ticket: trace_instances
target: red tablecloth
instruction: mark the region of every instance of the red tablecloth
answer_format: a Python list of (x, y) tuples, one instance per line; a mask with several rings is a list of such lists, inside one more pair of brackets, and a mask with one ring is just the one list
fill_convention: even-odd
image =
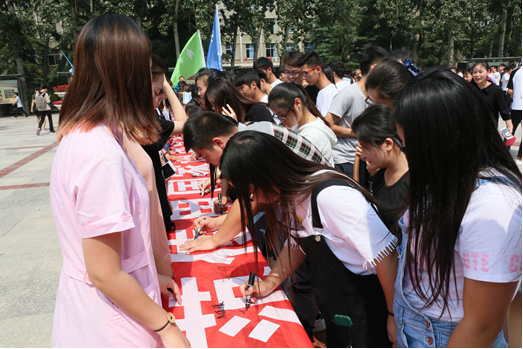
[[(313, 347), (283, 291), (279, 288), (270, 295), (257, 301), (247, 312), (238, 287), (247, 280), (250, 272), (255, 271), (259, 279), (264, 279), (271, 270), (259, 251), (257, 265), (254, 251), (249, 233), (241, 234), (232, 241), (216, 250), (190, 254), (179, 251), (178, 246), (193, 238), (192, 220), (202, 215), (214, 216), (210, 194), (202, 198), (197, 184), (209, 175), (209, 166), (201, 161), (191, 161), (190, 156), (185, 153), (181, 139), (177, 137), (171, 145), (171, 150), (177, 150), (184, 160), (175, 162), (179, 172), (168, 181), (168, 196), (174, 211), (172, 218), (176, 223), (176, 231), (168, 236), (172, 254), (173, 267), (176, 273), (176, 281), (182, 293), (182, 305), (177, 304), (174, 299), (164, 300), (164, 308), (174, 313), (178, 325), (190, 340), (192, 347)], [(248, 243), (246, 250), (242, 245), (242, 239), (247, 239)], [(196, 174), (206, 174), (206, 177), (192, 177)]]

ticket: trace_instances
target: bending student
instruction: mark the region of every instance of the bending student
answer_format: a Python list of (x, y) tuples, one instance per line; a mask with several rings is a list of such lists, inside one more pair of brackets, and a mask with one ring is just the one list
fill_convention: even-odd
[[(253, 294), (251, 301), (269, 294), (292, 274), (306, 258), (310, 266), (311, 280), (315, 298), (327, 325), (327, 346), (332, 347), (390, 347), (387, 324), (390, 328), (391, 340), (395, 342), (396, 326), (392, 315), (393, 287), (397, 265), (395, 248), (397, 239), (392, 235), (381, 221), (372, 203), (372, 197), (355, 182), (347, 176), (324, 165), (310, 163), (297, 156), (275, 139), (264, 134), (246, 131), (232, 137), (225, 148), (220, 164), (223, 179), (229, 181), (236, 191), (244, 220), (249, 231), (253, 231), (254, 226), (250, 200), (266, 204), (267, 227), (265, 238), (275, 244), (283, 238), (287, 242), (270, 274), (262, 281), (247, 289), (247, 283), (239, 287), (243, 294)], [(350, 319), (353, 325), (341, 326), (336, 322), (336, 318)], [(256, 247), (257, 241), (252, 239)]]

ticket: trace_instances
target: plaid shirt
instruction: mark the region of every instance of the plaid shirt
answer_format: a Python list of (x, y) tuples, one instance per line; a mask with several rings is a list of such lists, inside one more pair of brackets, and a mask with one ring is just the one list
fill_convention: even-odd
[(319, 150), (309, 141), (295, 132), (279, 125), (273, 124), (269, 122), (259, 122), (247, 125), (238, 124), (238, 132), (240, 132), (248, 130), (262, 132), (274, 136), (289, 147), (294, 153), (307, 160), (327, 165), (329, 165)]

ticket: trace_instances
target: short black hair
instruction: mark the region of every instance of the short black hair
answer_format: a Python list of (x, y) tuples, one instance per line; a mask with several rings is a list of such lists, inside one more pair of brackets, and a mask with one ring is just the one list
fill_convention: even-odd
[(363, 76), (367, 75), (370, 71), (371, 66), (374, 64), (379, 64), (383, 59), (387, 53), (387, 51), (381, 47), (377, 46), (370, 46), (364, 50), (360, 58), (359, 63), (361, 72)]
[(19, 93), (18, 92), (14, 92), (15, 95), (19, 96)]
[(196, 101), (196, 100), (192, 99), (185, 105), (185, 110), (187, 115), (190, 117), (194, 116), (196, 114), (194, 113), (199, 113), (204, 111), (203, 107)]
[(398, 61), (403, 64), (405, 63), (405, 60), (410, 60), (413, 64), (417, 65), (417, 61), (414, 55), (411, 51), (403, 49), (396, 49), (398, 50), (393, 50), (387, 53), (384, 58), (383, 61), (391, 60), (395, 60)]
[(259, 89), (260, 87), (260, 79), (258, 75), (254, 69), (251, 69), (247, 68), (245, 69), (241, 69), (236, 75), (234, 79), (234, 86), (238, 87), (244, 85), (250, 86), (251, 82), (254, 81)]
[(196, 84), (191, 84), (190, 86), (189, 84), (188, 92), (190, 92), (192, 96), (193, 99), (197, 99), (199, 97), (198, 93), (198, 89)]
[(206, 111), (202, 113), (189, 117), (183, 126), (184, 144), (187, 153), (191, 148), (208, 149), (212, 149), (213, 141), (212, 143), (213, 138), (223, 136), (228, 136), (233, 134), (237, 125), (234, 119), (211, 111)]
[[(266, 83), (268, 83), (268, 79), (267, 74), (263, 71), (258, 69), (257, 71), (256, 69), (256, 72), (260, 80), (260, 83), (262, 78)], [(279, 68), (276, 69), (279, 71)], [(275, 73), (274, 70), (273, 73)]]
[(274, 68), (272, 60), (271, 60), (266, 57), (259, 57), (254, 63), (253, 68), (256, 69), (264, 69), (271, 68), (271, 70), (274, 70)]
[(336, 74), (339, 78), (343, 78), (345, 73), (345, 68), (344, 64), (340, 61), (335, 61), (329, 64), (333, 72), (337, 73)]
[(49, 88), (47, 86), (47, 85), (42, 85), (41, 90)]
[(302, 66), (306, 64), (310, 67), (322, 66), (323, 64), (320, 57), (319, 56), (315, 51), (308, 51), (308, 52), (304, 54), (300, 60), (299, 60), (297, 65)]
[(283, 63), (289, 65), (293, 67), (300, 67), (302, 66), (298, 63), (303, 56), (303, 53), (299, 51), (289, 51), (284, 55), (283, 59)]

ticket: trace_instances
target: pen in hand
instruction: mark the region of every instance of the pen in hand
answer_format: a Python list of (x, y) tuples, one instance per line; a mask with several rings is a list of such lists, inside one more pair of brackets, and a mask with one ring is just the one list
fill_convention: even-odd
[[(195, 232), (194, 236), (194, 240), (196, 240), (200, 235), (200, 234), (202, 227), (199, 227)], [(206, 220), (206, 218), (203, 218), (202, 221)]]
[[(250, 272), (247, 289), (248, 289), (253, 286), (254, 286), (255, 279), (255, 275), (257, 275), (253, 272)], [(247, 311), (250, 305), (252, 294), (250, 294), (246, 296), (245, 304), (246, 308), (246, 312)]]
[(205, 194), (205, 192), (206, 178), (203, 182), (201, 194), (203, 198)]
[(218, 199), (219, 205), (220, 215), (223, 215), (222, 201), (222, 197), (221, 193), (218, 193)]

